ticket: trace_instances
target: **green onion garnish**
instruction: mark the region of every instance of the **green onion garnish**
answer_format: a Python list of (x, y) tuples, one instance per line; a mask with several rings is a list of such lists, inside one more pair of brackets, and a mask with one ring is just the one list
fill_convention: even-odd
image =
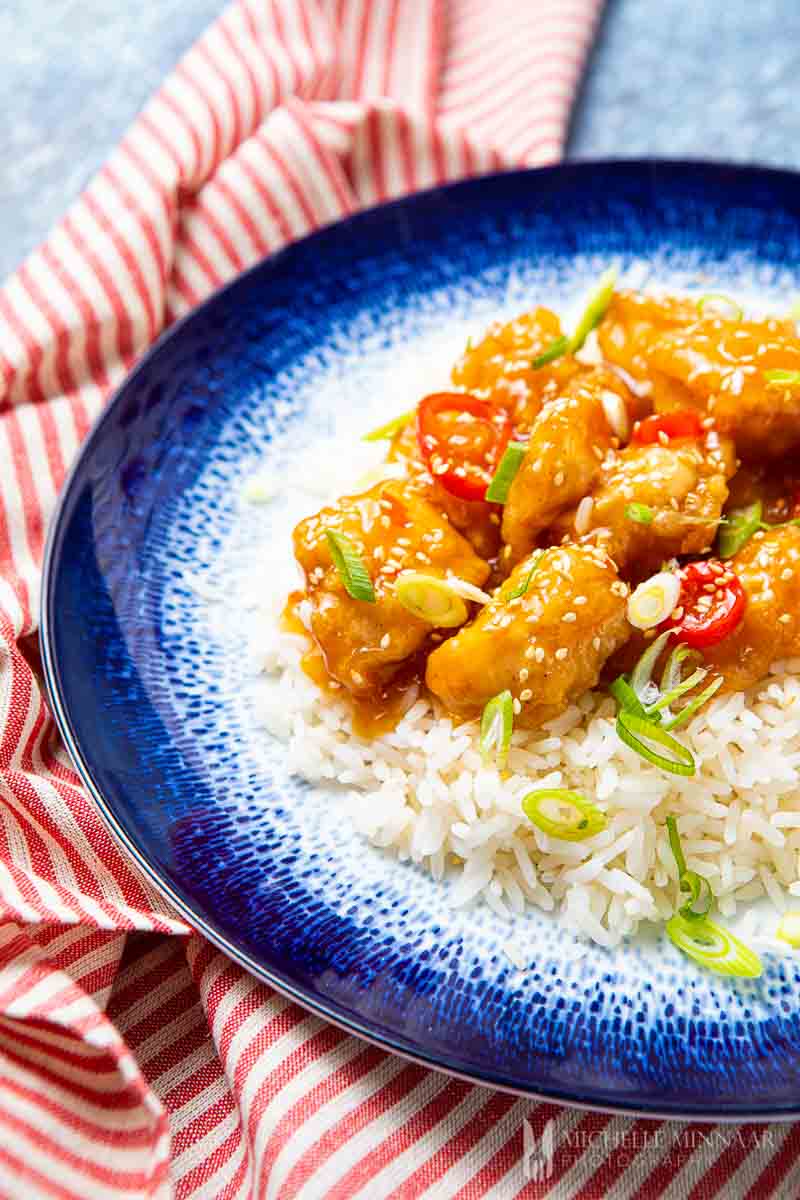
[(481, 720), (480, 737), (480, 751), (485, 765), (493, 760), (499, 769), (503, 769), (506, 764), (513, 727), (513, 699), (510, 690), (505, 690), (488, 701), (484, 708)]
[[(658, 699), (646, 708), (646, 715), (651, 716), (668, 708), (672, 702), (701, 683), (706, 678), (708, 671), (702, 668), (696, 668), (688, 677), (666, 692), (662, 691)], [(671, 727), (667, 725), (665, 729)]]
[(762, 972), (762, 964), (757, 955), (739, 939), (704, 916), (686, 917), (682, 911), (675, 914), (666, 924), (666, 933), (675, 946), (690, 958), (721, 975), (744, 978), (758, 978)]
[(640, 524), (649, 525), (653, 522), (655, 514), (653, 509), (646, 505), (639, 503), (631, 503), (626, 506), (624, 511), (626, 518)]
[[(623, 708), (617, 715), (616, 731), (621, 740), (643, 758), (662, 769), (677, 775), (694, 776), (696, 768), (694, 758), (691, 752), (662, 728), (648, 718), (644, 718)], [(667, 756), (646, 743), (654, 743), (667, 751)]]
[(673, 632), (671, 629), (663, 632), (647, 647), (636, 664), (631, 674), (630, 681), (631, 686), (636, 694), (641, 699), (644, 695), (646, 690), (651, 683), (653, 670), (660, 655)]
[(669, 732), (685, 726), (700, 708), (712, 698), (722, 685), (724, 681), (722, 676), (717, 676), (706, 688), (693, 699), (671, 720), (663, 726)]
[(326, 529), (325, 533), (332, 561), (347, 592), (354, 599), (375, 604), (375, 594), (370, 576), (361, 558), (348, 538), (343, 534)]
[(570, 349), (573, 353), (581, 349), (589, 333), (599, 325), (610, 304), (617, 278), (617, 270), (615, 266), (605, 271), (601, 277), (596, 288), (589, 299), (571, 340)]
[(535, 552), (535, 558), (527, 575), (523, 582), (515, 588), (504, 597), (505, 603), (518, 598), (526, 594), (533, 576), (540, 564), (545, 552), (543, 549)]
[(697, 302), (698, 313), (703, 317), (705, 308), (710, 305), (717, 307), (720, 305), (727, 307), (728, 313), (716, 312), (720, 316), (728, 316), (730, 319), (739, 321), (743, 319), (744, 313), (743, 309), (733, 300), (725, 294), (717, 293), (710, 293), (700, 297)]
[(713, 894), (707, 880), (696, 872), (688, 870), (683, 853), (678, 832), (676, 818), (667, 815), (666, 822), (670, 847), (678, 869), (680, 891), (690, 894), (689, 899), (678, 911), (686, 917), (705, 917), (709, 911), (713, 900)]
[(534, 790), (522, 799), (522, 807), (525, 814), (536, 827), (549, 836), (572, 842), (581, 841), (604, 830), (608, 823), (605, 813), (579, 793), (571, 790), (555, 788)]
[(362, 436), (362, 441), (367, 442), (375, 442), (383, 440), (391, 440), (405, 427), (414, 416), (416, 410), (411, 410)]
[(800, 371), (795, 370), (777, 369), (763, 371), (763, 378), (769, 383), (790, 387), (800, 385)]
[(797, 297), (790, 308), (789, 313), (789, 318), (795, 321), (800, 320), (800, 297)]
[(562, 335), (554, 340), (542, 353), (533, 360), (532, 365), (533, 370), (537, 370), (566, 354), (570, 347), (570, 340), (566, 335)]
[(527, 448), (525, 444), (513, 442), (508, 443), (496, 472), (490, 483), (485, 496), (486, 500), (494, 503), (505, 504), (512, 483), (523, 461)]
[(660, 683), (660, 692), (665, 693), (669, 692), (681, 682), (682, 664), (688, 660), (699, 663), (703, 661), (699, 652), (683, 644), (679, 644), (671, 652), (665, 666)]
[(575, 353), (582, 348), (588, 335), (599, 325), (607, 310), (612, 298), (617, 276), (616, 266), (604, 272), (590, 296), (573, 334), (569, 336), (562, 336), (554, 340), (532, 363), (533, 369), (537, 369), (568, 353)]
[[(620, 675), (609, 685), (609, 692), (617, 702), (620, 711), (626, 709), (643, 718), (647, 718), (647, 712), (626, 676)], [(656, 724), (660, 719), (660, 715), (656, 715)]]
[(725, 559), (730, 557), (740, 550), (761, 527), (763, 506), (762, 501), (758, 500), (748, 506), (731, 510), (727, 513), (728, 523), (720, 528), (718, 535), (718, 545), (720, 558)]
[(395, 594), (401, 605), (414, 616), (440, 628), (455, 628), (465, 623), (468, 618), (469, 611), (463, 598), (449, 581), (438, 577), (412, 571), (405, 571), (398, 576), (395, 586)]

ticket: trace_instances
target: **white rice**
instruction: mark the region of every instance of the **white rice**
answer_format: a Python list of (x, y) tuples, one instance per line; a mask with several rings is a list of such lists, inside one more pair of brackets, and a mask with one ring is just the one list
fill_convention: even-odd
[[(427, 868), (436, 879), (450, 876), (449, 901), (455, 907), (482, 902), (509, 922), (530, 905), (557, 913), (571, 930), (609, 948), (635, 931), (642, 920), (663, 921), (675, 910), (677, 870), (667, 840), (665, 816), (676, 815), (688, 866), (709, 880), (723, 917), (736, 918), (745, 902), (764, 897), (782, 914), (800, 892), (800, 659), (774, 664), (769, 678), (748, 693), (720, 697), (699, 714), (681, 736), (696, 757), (697, 773), (692, 779), (666, 775), (629, 750), (615, 734), (613, 701), (605, 694), (592, 692), (541, 731), (513, 733), (506, 778), (480, 762), (477, 722), (456, 726), (426, 699), (418, 700), (393, 731), (371, 742), (354, 736), (347, 706), (321, 693), (299, 666), (306, 639), (279, 631), (275, 622), (265, 622), (257, 652), (269, 680), (259, 694), (260, 716), (266, 729), (286, 743), (289, 768), (304, 779), (340, 787), (343, 806), (357, 829), (371, 843)], [(608, 815), (608, 828), (583, 843), (569, 843), (548, 836), (530, 825), (521, 810), (521, 798), (535, 787), (571, 787), (591, 797)], [(764, 927), (766, 943), (774, 933), (777, 917)]]

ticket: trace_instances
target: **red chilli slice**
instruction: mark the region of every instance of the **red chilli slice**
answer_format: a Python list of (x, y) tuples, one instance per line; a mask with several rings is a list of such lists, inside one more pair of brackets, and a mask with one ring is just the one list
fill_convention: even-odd
[(715, 645), (723, 640), (737, 628), (743, 618), (747, 603), (747, 595), (740, 580), (726, 565), (715, 560), (691, 562), (678, 572), (681, 584), (679, 606), (684, 611), (679, 623), (668, 619), (662, 627), (675, 627), (681, 641), (693, 648), (699, 650)]
[(685, 438), (700, 438), (703, 434), (703, 428), (700, 416), (694, 410), (679, 410), (662, 414), (655, 414), (644, 419), (635, 427), (631, 440), (635, 444), (644, 445), (663, 441), (662, 435), (669, 440)]
[(436, 393), (424, 398), (417, 407), (416, 428), (418, 442), (422, 456), (433, 477), (451, 494), (465, 500), (484, 501), (488, 486), (498, 466), (512, 433), (511, 419), (504, 409), (492, 406), (466, 393)]

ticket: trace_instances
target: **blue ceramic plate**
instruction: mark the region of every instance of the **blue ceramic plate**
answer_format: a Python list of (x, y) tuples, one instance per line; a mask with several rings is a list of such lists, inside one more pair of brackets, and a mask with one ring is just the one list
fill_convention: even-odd
[(245, 597), (227, 592), (224, 622), (208, 623), (221, 563), (257, 561), (269, 537), (271, 510), (242, 504), (242, 483), (259, 464), (289, 481), (307, 446), (330, 432), (338, 416), (400, 412), (418, 398), (404, 387), (410, 365), (452, 353), (468, 329), (478, 333), (490, 318), (542, 301), (557, 309), (574, 300), (612, 259), (630, 283), (659, 282), (758, 295), (781, 310), (800, 289), (800, 176), (775, 171), (680, 163), (595, 163), (508, 174), (446, 187), (364, 213), (291, 246), (238, 279), (169, 333), (130, 376), (88, 439), (66, 489), (50, 542), (42, 604), (46, 675), (64, 739), (109, 824), (140, 864), (197, 928), (250, 970), (319, 1013), (389, 1048), (475, 1080), (569, 1102), (674, 1115), (795, 1117), (800, 1109), (800, 974), (788, 959), (769, 959), (761, 980), (732, 982), (701, 971), (657, 938), (640, 938), (612, 953), (594, 947), (577, 960), (562, 952), (569, 938), (551, 918), (532, 912), (522, 923), (538, 954), (528, 972), (517, 972), (501, 950), (510, 930), (488, 910), (450, 911), (443, 885), (371, 848), (351, 831), (331, 793), (299, 784), (287, 772), (282, 747), (263, 732), (248, 703), (254, 670), (243, 641)]

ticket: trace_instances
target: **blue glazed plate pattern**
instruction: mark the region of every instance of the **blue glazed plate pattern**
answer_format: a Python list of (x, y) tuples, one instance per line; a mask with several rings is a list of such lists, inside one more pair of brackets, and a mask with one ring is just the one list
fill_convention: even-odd
[[(800, 178), (788, 173), (697, 164), (597, 163), (502, 175), (443, 188), (359, 215), (288, 248), (242, 277), (169, 333), (129, 378), (90, 436), (64, 494), (49, 546), (43, 603), (44, 669), (67, 746), (114, 831), (195, 925), (257, 974), (326, 1016), (388, 1047), (476, 1080), (577, 1103), (673, 1115), (788, 1116), (800, 1109), (800, 973), (788, 958), (769, 959), (761, 980), (731, 982), (698, 970), (656, 935), (640, 936), (611, 953), (594, 946), (576, 955), (573, 937), (548, 915), (530, 911), (513, 933), (536, 948), (533, 966), (520, 973), (502, 951), (510, 928), (488, 909), (450, 910), (444, 884), (370, 846), (350, 828), (334, 790), (306, 785), (289, 775), (282, 744), (266, 734), (256, 714), (257, 667), (248, 647), (263, 590), (273, 584), (269, 557), (291, 518), (319, 506), (288, 483), (314, 474), (314, 448), (353, 421), (365, 429), (410, 406), (421, 369), (444, 372), (467, 333), (538, 302), (567, 309), (610, 260), (619, 263), (624, 280), (730, 291), (784, 310), (800, 284)], [(244, 481), (266, 466), (281, 485), (273, 505), (254, 507), (241, 501)]]

